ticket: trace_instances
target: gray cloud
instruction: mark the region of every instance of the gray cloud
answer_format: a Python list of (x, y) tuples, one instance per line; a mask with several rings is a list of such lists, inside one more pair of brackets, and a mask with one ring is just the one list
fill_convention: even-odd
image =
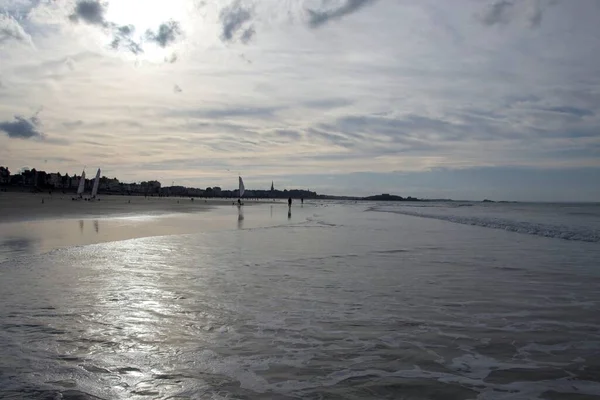
[(309, 26), (313, 28), (318, 28), (328, 23), (328, 22), (342, 18), (359, 10), (365, 6), (376, 2), (378, 0), (346, 0), (344, 4), (334, 9), (322, 11), (308, 10), (309, 16)]
[(357, 141), (350, 138), (347, 134), (345, 135), (340, 133), (328, 132), (324, 130), (314, 128), (310, 128), (306, 131), (308, 135), (313, 138), (319, 138), (324, 140), (335, 145), (347, 148), (353, 148), (357, 145)]
[(181, 29), (178, 22), (172, 20), (165, 23), (161, 24), (156, 32), (149, 30), (146, 32), (146, 36), (147, 40), (154, 42), (163, 48), (167, 47), (167, 46), (176, 41), (177, 37), (181, 35), (182, 33)]
[(176, 53), (172, 53), (169, 57), (165, 57), (164, 60), (167, 63), (175, 63), (178, 59), (178, 57)]
[(254, 36), (256, 32), (254, 28), (255, 27), (250, 27), (246, 29), (241, 36), (240, 39), (242, 43), (246, 44), (250, 42)]
[(116, 50), (119, 49), (125, 49), (130, 52), (137, 55), (138, 54), (143, 53), (143, 49), (140, 43), (138, 43), (133, 39), (133, 35), (135, 31), (135, 27), (132, 25), (122, 25), (124, 26), (114, 27), (113, 32), (113, 40), (111, 43), (111, 47)]
[[(123, 49), (136, 55), (144, 52), (142, 44), (142, 38), (135, 39), (135, 26), (130, 24), (126, 25), (118, 25), (113, 22), (107, 20), (105, 16), (106, 12), (107, 3), (99, 0), (79, 0), (73, 12), (68, 18), (75, 23), (81, 22), (107, 29), (112, 37), (110, 47), (115, 50)], [(160, 25), (156, 31), (147, 30), (144, 37), (147, 41), (152, 42), (163, 48), (167, 47), (174, 42), (182, 33), (181, 29), (178, 22), (171, 20)], [(164, 60), (170, 62), (175, 62), (176, 56)]]
[(552, 6), (557, 4), (559, 0), (530, 0), (530, 8), (528, 11), (527, 19), (529, 23), (530, 27), (538, 27), (541, 23), (543, 19), (543, 16), (548, 6)]
[(279, 130), (275, 130), (276, 135), (277, 135), (281, 137), (289, 138), (294, 140), (298, 140), (302, 138), (302, 134), (297, 131), (288, 129), (277, 129)]
[(9, 138), (27, 139), (40, 138), (44, 138), (44, 134), (39, 129), (40, 122), (36, 114), (30, 118), (25, 118), (16, 114), (13, 121), (4, 121), (0, 122), (0, 130), (6, 133)]
[(219, 16), (222, 26), (222, 30), (221, 39), (226, 42), (230, 42), (233, 41), (237, 33), (243, 29), (244, 29), (240, 39), (243, 43), (247, 43), (254, 36), (255, 32), (254, 28), (250, 26), (245, 29), (243, 28), (246, 23), (252, 19), (252, 10), (242, 5), (241, 0), (237, 0), (221, 11)]
[(479, 17), (482, 24), (489, 26), (500, 24), (505, 24), (510, 21), (515, 4), (511, 1), (507, 0), (499, 0), (491, 4), (483, 11)]
[(75, 23), (80, 21), (92, 25), (107, 26), (107, 22), (105, 19), (105, 15), (107, 3), (101, 2), (98, 0), (79, 0), (77, 3), (73, 12), (68, 18)]
[(249, 117), (270, 118), (274, 116), (276, 111), (281, 109), (278, 107), (230, 107), (232, 108), (214, 109), (201, 109), (173, 110), (167, 114), (171, 116), (184, 116), (192, 118), (216, 118), (239, 117)]
[(175, 93), (179, 93), (183, 91), (180, 86), (179, 87), (176, 83), (173, 88), (173, 90)]
[(530, 14), (528, 18), (530, 26), (535, 27), (539, 26), (541, 23), (543, 16), (543, 10), (539, 2), (535, 2), (533, 6)]
[(70, 129), (75, 128), (77, 128), (85, 124), (84, 123), (82, 120), (76, 120), (74, 121), (67, 121), (62, 123), (65, 127)]
[(587, 109), (585, 109), (574, 107), (567, 106), (563, 106), (561, 107), (553, 107), (544, 109), (544, 110), (554, 112), (556, 112), (560, 113), (567, 114), (579, 117), (589, 116), (593, 116), (596, 114), (592, 111)]
[(512, 0), (496, 0), (485, 8), (482, 13), (477, 16), (482, 24), (488, 26), (499, 25), (503, 25), (507, 24), (520, 15), (524, 17), (530, 27), (534, 28), (540, 25), (547, 7), (556, 4), (557, 0), (523, 0), (516, 2)]
[(346, 106), (353, 104), (353, 102), (347, 99), (339, 98), (330, 98), (326, 99), (320, 99), (307, 101), (302, 104), (307, 108), (322, 109), (331, 109), (338, 108)]

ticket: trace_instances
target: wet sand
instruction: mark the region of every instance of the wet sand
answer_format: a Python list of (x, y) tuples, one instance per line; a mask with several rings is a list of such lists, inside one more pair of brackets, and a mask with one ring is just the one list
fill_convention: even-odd
[[(193, 213), (205, 211), (211, 207), (232, 204), (233, 199), (203, 199), (197, 198), (192, 202), (190, 198), (170, 197), (117, 196), (101, 196), (99, 201), (72, 201), (73, 194), (52, 194), (12, 193), (0, 193), (0, 223), (44, 219), (75, 218), (85, 218), (134, 215), (156, 215), (180, 213)], [(243, 204), (248, 205), (267, 202), (273, 204), (273, 201), (261, 200), (249, 200), (245, 199)]]
[[(15, 258), (25, 254), (41, 254), (61, 248), (147, 237), (184, 234), (250, 227), (262, 226), (274, 223), (273, 210), (284, 219), (288, 206), (281, 202), (254, 200), (244, 200), (245, 206), (240, 209), (232, 204), (231, 199), (213, 199), (167, 198), (135, 196), (103, 196), (100, 201), (73, 201), (70, 196), (32, 194), (28, 193), (0, 193), (0, 262)], [(244, 208), (253, 217), (248, 221), (244, 220)]]

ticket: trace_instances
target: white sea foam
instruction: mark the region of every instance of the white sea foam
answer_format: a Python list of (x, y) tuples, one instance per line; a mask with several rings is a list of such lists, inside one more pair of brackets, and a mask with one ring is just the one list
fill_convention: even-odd
[[(587, 226), (581, 223), (570, 224), (575, 218), (572, 213), (568, 214), (564, 213), (564, 219), (560, 225), (551, 223), (533, 221), (523, 217), (524, 211), (514, 212), (507, 206), (501, 213), (499, 209), (489, 210), (482, 207), (460, 208), (456, 205), (444, 205), (412, 206), (400, 206), (378, 205), (371, 207), (371, 211), (387, 212), (417, 217), (434, 219), (466, 225), (497, 229), (519, 233), (574, 241), (595, 242), (600, 242), (600, 230), (597, 225), (599, 217), (597, 212), (592, 213), (586, 218), (591, 218)], [(496, 215), (504, 215), (504, 218)], [(576, 219), (581, 220), (581, 216)]]

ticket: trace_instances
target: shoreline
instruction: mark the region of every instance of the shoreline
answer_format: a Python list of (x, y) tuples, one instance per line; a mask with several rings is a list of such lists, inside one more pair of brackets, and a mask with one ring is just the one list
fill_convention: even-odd
[[(90, 201), (72, 200), (73, 195), (58, 193), (51, 195), (46, 193), (6, 192), (0, 192), (0, 223), (69, 218), (105, 218), (114, 216), (182, 214), (203, 212), (219, 206), (231, 206), (235, 199), (204, 199), (196, 198), (193, 202), (190, 198), (170, 197), (155, 197), (111, 195), (99, 196), (100, 200)], [(247, 207), (256, 204), (282, 204), (282, 201), (251, 200), (245, 199), (244, 203)]]

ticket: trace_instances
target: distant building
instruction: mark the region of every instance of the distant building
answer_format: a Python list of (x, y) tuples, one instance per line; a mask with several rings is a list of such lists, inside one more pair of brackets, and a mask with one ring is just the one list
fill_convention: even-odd
[(59, 174), (61, 173), (51, 173), (46, 175), (46, 184), (52, 187), (57, 188), (62, 188), (63, 184), (63, 180), (61, 175)]
[(24, 186), (34, 186), (37, 172), (34, 168), (33, 170), (26, 170), (21, 173), (22, 177), (22, 182)]
[(274, 190), (274, 183), (272, 180), (271, 189), (270, 188), (271, 192), (274, 192), (275, 188)]
[(70, 182), (68, 187), (71, 188), (78, 188), (80, 180), (81, 180), (81, 176), (77, 177), (79, 176), (73, 175), (75, 176), (71, 177)]
[(121, 185), (118, 179), (116, 178), (108, 179), (110, 178), (102, 177), (99, 184), (99, 189), (103, 191), (117, 192), (121, 190)]
[(10, 172), (8, 168), (0, 166), (0, 184), (6, 184), (10, 183)]

